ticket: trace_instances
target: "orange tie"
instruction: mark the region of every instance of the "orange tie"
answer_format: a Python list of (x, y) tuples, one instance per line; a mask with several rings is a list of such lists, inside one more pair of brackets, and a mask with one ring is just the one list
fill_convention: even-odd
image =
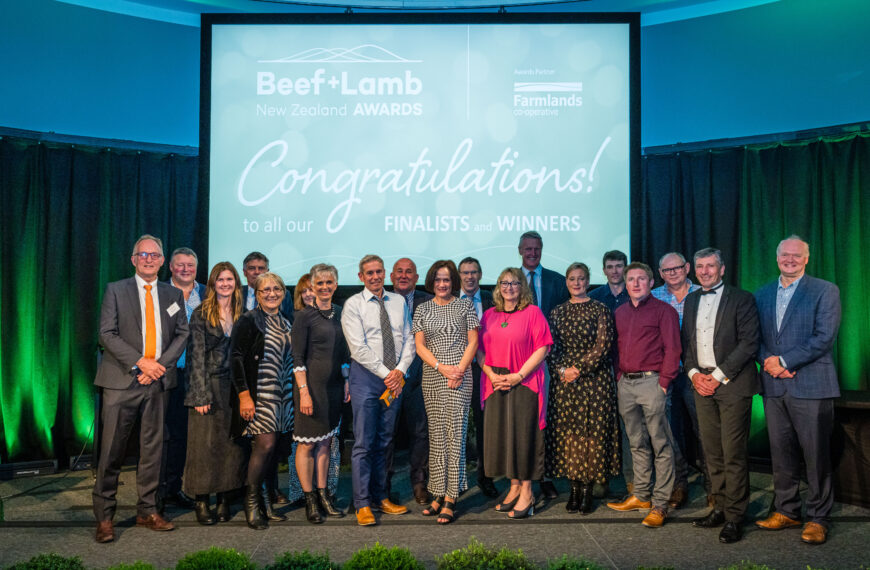
[(151, 293), (152, 285), (145, 285), (146, 294), (145, 301), (145, 316), (146, 326), (145, 345), (144, 358), (154, 359), (156, 352), (156, 330), (153, 299)]

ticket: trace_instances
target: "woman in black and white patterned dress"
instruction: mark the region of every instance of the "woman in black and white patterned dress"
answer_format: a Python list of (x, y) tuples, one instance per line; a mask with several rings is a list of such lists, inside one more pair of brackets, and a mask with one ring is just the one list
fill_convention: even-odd
[(255, 529), (267, 528), (266, 516), (271, 520), (286, 520), (283, 516), (273, 512), (268, 499), (271, 489), (266, 489), (265, 498), (261, 488), (264, 482), (269, 485), (277, 468), (274, 453), (280, 438), (293, 430), (292, 363), (290, 323), (278, 312), (287, 289), (279, 275), (267, 272), (259, 276), (256, 282), (257, 308), (247, 312), (236, 322), (231, 338), (231, 353), (233, 381), (238, 400), (234, 415), (233, 434), (251, 438), (251, 451), (246, 480), (245, 514), (248, 525)]
[(423, 362), (422, 388), (429, 426), (429, 477), (428, 490), (435, 498), (429, 507), (422, 512), (426, 516), (438, 515), (438, 524), (448, 524), (455, 519), (455, 507), (459, 494), (467, 489), (465, 465), (465, 446), (468, 412), (473, 389), (470, 365), (477, 349), (479, 321), (471, 300), (458, 298), (452, 293), (461, 285), (456, 265), (451, 260), (440, 260), (431, 265), (426, 277), (426, 289), (434, 294), (434, 298), (418, 306), (414, 315), (412, 331), (415, 335), (416, 349)]

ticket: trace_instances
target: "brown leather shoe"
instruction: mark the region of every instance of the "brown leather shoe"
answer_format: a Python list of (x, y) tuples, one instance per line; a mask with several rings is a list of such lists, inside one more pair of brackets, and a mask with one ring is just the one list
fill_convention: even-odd
[(153, 513), (145, 517), (137, 516), (136, 521), (136, 526), (140, 526), (148, 528), (155, 531), (172, 531), (176, 527), (170, 522), (165, 520), (160, 515)]
[(414, 486), (413, 492), (415, 499), (416, 503), (423, 505), (429, 504), (429, 494), (424, 484), (419, 484)]
[(114, 541), (113, 521), (109, 520), (99, 521), (97, 525), (95, 538), (97, 543), (106, 543)]
[(404, 514), (408, 512), (408, 508), (402, 505), (397, 505), (388, 499), (385, 499), (380, 502), (380, 511), (385, 514), (394, 515), (400, 515)]
[(792, 519), (778, 512), (775, 512), (766, 519), (760, 521), (756, 521), (755, 524), (760, 528), (767, 530), (782, 530), (788, 528), (801, 526), (801, 523), (797, 520)]
[(613, 502), (607, 503), (607, 507), (617, 511), (624, 512), (651, 509), (651, 501), (642, 501), (632, 494), (629, 498), (621, 502)]
[(662, 527), (667, 516), (667, 512), (663, 509), (659, 507), (653, 507), (650, 511), (647, 516), (643, 519), (642, 524), (647, 527), (652, 528), (658, 528)]
[(826, 542), (827, 528), (820, 524), (815, 522), (807, 522), (803, 529), (801, 536), (801, 539), (804, 543), (816, 545), (822, 544)]
[(370, 507), (364, 507), (357, 510), (356, 515), (357, 521), (360, 526), (368, 526), (376, 524), (376, 520), (374, 516)]
[(688, 488), (682, 485), (674, 486), (671, 496), (668, 502), (669, 509), (678, 509), (686, 504), (688, 497)]

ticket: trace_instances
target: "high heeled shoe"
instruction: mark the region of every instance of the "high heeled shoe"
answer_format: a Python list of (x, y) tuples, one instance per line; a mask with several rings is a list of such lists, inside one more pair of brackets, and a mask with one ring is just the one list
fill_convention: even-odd
[(346, 516), (337, 506), (334, 497), (330, 494), (326, 488), (317, 488), (317, 494), (320, 508), (330, 517), (336, 517), (340, 518)]
[(262, 530), (267, 528), (268, 524), (264, 514), (260, 508), (260, 486), (256, 484), (247, 484), (244, 502), (244, 508), (247, 525), (254, 530)]
[(229, 507), (229, 501), (226, 493), (217, 493), (216, 498), (216, 509), (215, 514), (218, 522), (228, 522), (232, 519)]
[[(437, 519), (436, 523), (443, 525), (452, 523), (456, 518), (456, 502), (450, 499), (446, 499), (442, 507)], [(448, 509), (452, 512), (446, 513), (444, 509)]]
[(533, 496), (529, 504), (525, 509), (521, 510), (513, 510), (507, 517), (513, 520), (518, 520), (527, 518), (531, 517), (534, 513), (535, 497)]
[(519, 499), (520, 495), (518, 494), (513, 500), (509, 502), (505, 502), (504, 500), (495, 506), (495, 510), (498, 512), (507, 512), (511, 511)]

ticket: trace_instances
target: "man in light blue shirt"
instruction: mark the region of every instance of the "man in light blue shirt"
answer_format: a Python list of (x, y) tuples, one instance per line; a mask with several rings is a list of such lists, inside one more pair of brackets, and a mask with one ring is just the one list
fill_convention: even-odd
[[(673, 509), (679, 508), (688, 501), (688, 480), (689, 466), (685, 456), (690, 448), (694, 451), (702, 470), (705, 474), (702, 448), (698, 439), (699, 429), (692, 385), (681, 366), (680, 372), (672, 383), (669, 391), (668, 408), (669, 421), (674, 439), (675, 482), (669, 506)], [(682, 326), (683, 312), (686, 296), (701, 287), (688, 278), (691, 265), (680, 252), (670, 252), (661, 256), (659, 263), (659, 273), (664, 283), (650, 292), (653, 296), (671, 305), (678, 313), (680, 325)], [(705, 488), (710, 486), (705, 475)], [(708, 499), (711, 489), (707, 488)]]
[[(415, 348), (411, 330), (410, 312), (402, 295), (384, 291), (385, 272), (383, 260), (375, 255), (367, 255), (359, 263), (359, 277), (365, 287), (361, 292), (350, 297), (345, 304), (342, 315), (342, 329), (351, 354), (349, 386), (353, 411), (353, 428), (355, 439), (351, 459), (354, 503), (358, 523), (363, 526), (376, 524), (372, 509), (395, 515), (407, 513), (407, 508), (393, 503), (387, 497), (387, 473), (385, 453), (393, 437), (396, 419), (401, 405), (401, 395), (404, 377), (415, 355)], [(388, 389), (394, 397), (390, 403), (381, 397)]]

